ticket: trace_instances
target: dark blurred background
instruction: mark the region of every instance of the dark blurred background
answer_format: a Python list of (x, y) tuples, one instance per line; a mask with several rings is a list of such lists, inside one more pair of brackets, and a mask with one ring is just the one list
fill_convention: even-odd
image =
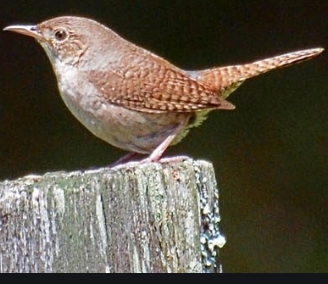
[[(227, 243), (221, 252), (224, 272), (328, 272), (328, 51), (310, 61), (266, 74), (249, 81), (229, 98), (238, 108), (231, 112), (212, 112), (202, 127), (193, 130), (182, 143), (168, 150), (166, 156), (185, 154), (196, 159), (206, 159), (214, 164), (220, 189), (221, 230), (227, 238)], [(0, 27), (20, 23), (33, 24), (59, 15), (76, 15), (90, 17), (107, 25), (124, 37), (160, 55), (182, 68), (192, 70), (237, 63), (244, 63), (290, 51), (320, 46), (328, 48), (328, 0), (308, 0), (286, 1), (277, 0), (235, 1), (203, 0), (165, 1), (99, 0), (69, 1), (13, 1), (3, 0), (0, 12)], [(88, 132), (67, 110), (59, 96), (54, 75), (45, 53), (34, 40), (14, 33), (0, 32), (1, 89), (0, 100), (0, 180), (13, 179), (27, 174), (63, 170), (67, 171), (108, 165), (126, 153), (101, 141)]]

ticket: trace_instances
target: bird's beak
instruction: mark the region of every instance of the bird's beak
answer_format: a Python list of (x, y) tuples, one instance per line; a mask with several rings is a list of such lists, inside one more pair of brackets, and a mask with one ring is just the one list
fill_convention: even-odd
[(9, 26), (3, 29), (5, 31), (9, 31), (18, 33), (32, 37), (38, 40), (42, 40), (43, 38), (43, 36), (38, 32), (37, 27), (38, 26), (32, 25), (11, 25), (13, 26)]

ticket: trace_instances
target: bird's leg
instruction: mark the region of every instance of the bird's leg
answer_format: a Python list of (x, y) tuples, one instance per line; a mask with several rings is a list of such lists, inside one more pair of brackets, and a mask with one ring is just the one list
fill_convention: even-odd
[(178, 156), (163, 158), (160, 160), (158, 161), (162, 164), (164, 164), (175, 163), (182, 162), (189, 159), (188, 156), (184, 156), (180, 155), (182, 156)]
[[(185, 127), (185, 123), (180, 123), (166, 139), (159, 145), (153, 151), (148, 157), (140, 161), (140, 163), (153, 162), (157, 162), (159, 161), (164, 163), (168, 163), (172, 161), (179, 161), (184, 160), (187, 158), (185, 156), (181, 156), (163, 159), (163, 161), (160, 161), (161, 158), (166, 149), (167, 149), (176, 137), (181, 130)], [(131, 152), (121, 158), (111, 165), (109, 166), (114, 167), (131, 161), (131, 159), (138, 155), (138, 153), (132, 152)]]
[(145, 159), (144, 158), (141, 162), (143, 163), (148, 162), (158, 162), (162, 156), (165, 151), (170, 145), (176, 137), (185, 126), (185, 123), (180, 123), (166, 139), (150, 154), (150, 156)]
[(128, 162), (132, 160), (131, 159), (138, 155), (138, 153), (132, 152), (130, 153), (129, 153), (125, 155), (112, 164), (111, 163), (110, 167), (114, 167)]

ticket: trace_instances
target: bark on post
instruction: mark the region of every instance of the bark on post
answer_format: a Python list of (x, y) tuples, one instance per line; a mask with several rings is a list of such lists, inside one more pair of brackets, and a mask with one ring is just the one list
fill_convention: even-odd
[(224, 245), (225, 239), (220, 235), (218, 224), (220, 220), (218, 202), (218, 192), (213, 166), (209, 162), (188, 160), (181, 162), (162, 164), (157, 163), (129, 164), (120, 167), (86, 171), (48, 173), (42, 176), (28, 176), (12, 181), (0, 182), (0, 272), (216, 272), (221, 271), (218, 255), (220, 247)]

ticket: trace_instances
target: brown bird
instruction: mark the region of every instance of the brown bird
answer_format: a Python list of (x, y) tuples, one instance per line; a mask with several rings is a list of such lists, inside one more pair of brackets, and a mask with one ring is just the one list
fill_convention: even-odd
[[(110, 29), (95, 21), (86, 18), (67, 16), (48, 20), (34, 26), (10, 26), (4, 29), (33, 37), (38, 41), (47, 53), (56, 75), (61, 96), (68, 108), (79, 121), (96, 136), (117, 147), (134, 153), (149, 154), (147, 161), (158, 161), (168, 146), (176, 144), (186, 136), (190, 129), (201, 124), (206, 118), (210, 111), (219, 109), (234, 110), (234, 106), (225, 99), (246, 80), (271, 70), (307, 60), (321, 53), (323, 49), (317, 48), (298, 51), (246, 64), (221, 67), (197, 71), (188, 71), (180, 69), (164, 59), (122, 38)], [(130, 158), (135, 154), (129, 154), (122, 162)]]

